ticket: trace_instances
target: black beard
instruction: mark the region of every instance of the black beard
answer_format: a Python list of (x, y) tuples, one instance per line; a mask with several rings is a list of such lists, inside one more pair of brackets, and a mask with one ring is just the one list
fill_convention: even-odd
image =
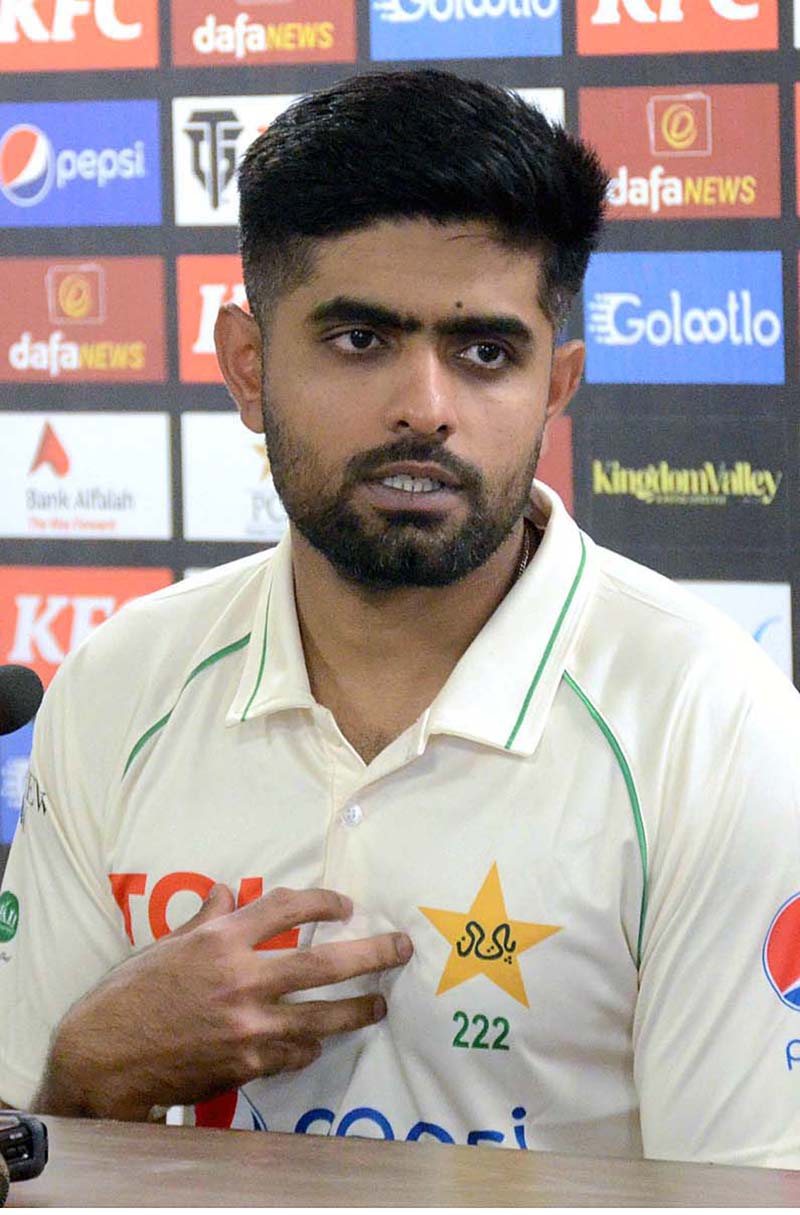
[[(483, 565), (506, 539), (525, 511), (540, 451), (541, 434), (525, 465), (509, 474), (504, 483), (490, 494), (479, 471), (446, 450), (440, 443), (418, 439), (399, 440), (353, 457), (348, 464), (339, 490), (333, 493), (325, 493), (325, 477), (314, 454), (301, 442), (292, 441), (270, 407), (264, 406), (265, 435), (274, 483), (290, 521), (304, 537), (344, 578), (365, 588), (390, 590), (405, 587), (441, 587), (452, 585)], [(443, 534), (444, 516), (432, 513), (392, 511), (371, 530), (350, 503), (351, 489), (385, 465), (407, 461), (433, 462), (454, 475), (469, 506), (467, 517), (455, 533)]]

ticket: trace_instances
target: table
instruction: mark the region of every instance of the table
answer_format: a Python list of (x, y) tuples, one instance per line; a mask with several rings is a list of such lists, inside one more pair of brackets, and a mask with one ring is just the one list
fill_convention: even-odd
[(511, 1150), (219, 1130), (65, 1119), (47, 1116), (51, 1147), (50, 1162), (40, 1178), (12, 1186), (6, 1208), (62, 1206), (452, 1206), (800, 1206), (800, 1172), (603, 1159)]

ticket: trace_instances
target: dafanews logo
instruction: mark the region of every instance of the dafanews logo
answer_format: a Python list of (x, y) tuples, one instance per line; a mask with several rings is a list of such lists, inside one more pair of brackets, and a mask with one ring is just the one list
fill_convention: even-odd
[(279, 0), (265, 5), (263, 0), (243, 7), (240, 0), (172, 0), (173, 62), (179, 66), (212, 67), (224, 65), (337, 62), (354, 62), (356, 58), (355, 0)]
[(164, 283), (163, 262), (158, 258), (114, 258), (57, 262), (42, 259), (5, 259), (0, 264), (7, 281), (14, 282), (14, 294), (0, 298), (0, 333), (11, 335), (0, 351), (0, 380), (19, 382), (77, 381), (164, 381), (166, 373), (163, 315)]
[(146, 225), (161, 223), (161, 206), (157, 101), (94, 101), (62, 103), (33, 103), (0, 105), (0, 227)]
[[(286, 529), (288, 520), (274, 486), (264, 440), (244, 427), (235, 413), (228, 411), (222, 413), (184, 413), (181, 418), (184, 537), (190, 540), (278, 541)], [(215, 494), (209, 494), (209, 485), (215, 485)]]
[(778, 49), (778, 0), (579, 0), (577, 7), (577, 31), (578, 53), (584, 55), (613, 55), (662, 54), (703, 51), (711, 52)]
[(158, 66), (158, 0), (0, 0), (0, 72), (85, 70), (121, 68), (152, 68)]
[(0, 566), (0, 663), (23, 663), (35, 669), (45, 685), (49, 684), (58, 667), (68, 653), (89, 636), (94, 629), (130, 600), (169, 585), (173, 580), (172, 570), (160, 568), (113, 568)]
[(180, 226), (235, 226), (238, 222), (238, 194), (235, 175), (237, 167), (249, 144), (269, 126), (272, 121), (296, 99), (294, 95), (266, 96), (183, 97), (174, 99), (172, 105), (173, 131), (173, 157), (176, 223)]
[(560, 0), (371, 0), (371, 54), (373, 60), (428, 60), (560, 55), (562, 47)]
[(55, 415), (7, 412), (0, 414), (0, 446), (8, 458), (8, 472), (0, 484), (0, 512), (7, 537), (113, 538), (143, 538), (166, 539), (172, 537), (168, 417), (161, 413), (62, 413)]
[(608, 253), (596, 255), (589, 267), (584, 290), (587, 351), (587, 381), (597, 383), (739, 383), (780, 384), (785, 382), (781, 255), (777, 252), (683, 252), (679, 253)]
[(581, 136), (591, 143), (614, 173), (608, 197), (610, 219), (732, 218), (780, 215), (780, 159), (777, 85), (704, 86), (687, 90), (653, 90), (644, 88), (582, 89), (579, 95)]
[(649, 505), (726, 505), (734, 498), (768, 507), (774, 502), (783, 479), (783, 472), (767, 469), (754, 469), (748, 461), (737, 461), (731, 465), (706, 461), (694, 468), (675, 468), (665, 460), (642, 467), (624, 467), (618, 460), (604, 461), (595, 459), (592, 463), (592, 491), (594, 495), (629, 496)]

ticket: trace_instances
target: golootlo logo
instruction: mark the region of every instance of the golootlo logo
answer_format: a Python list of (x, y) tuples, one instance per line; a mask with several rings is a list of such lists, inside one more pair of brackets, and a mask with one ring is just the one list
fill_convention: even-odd
[(47, 195), (53, 183), (55, 167), (55, 159), (50, 139), (38, 128), (29, 124), (19, 124), (10, 128), (0, 140), (0, 191), (13, 204), (23, 207), (34, 206)]

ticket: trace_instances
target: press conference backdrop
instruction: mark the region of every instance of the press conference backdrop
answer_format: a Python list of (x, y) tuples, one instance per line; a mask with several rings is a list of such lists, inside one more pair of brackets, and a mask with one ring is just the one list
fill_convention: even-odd
[[(212, 326), (220, 303), (244, 300), (236, 251), (236, 165), (248, 143), (297, 96), (360, 71), (426, 63), (509, 86), (594, 143), (613, 176), (608, 231), (567, 331), (588, 343), (586, 384), (553, 435), (540, 470), (595, 539), (673, 576), (738, 619), (788, 674), (792, 673), (792, 588), (797, 576), (798, 204), (797, 142), (800, 5), (771, 0), (206, 0), (0, 0), (0, 662), (29, 663), (48, 682), (69, 650), (130, 598), (276, 542), (286, 524), (262, 445), (236, 421), (213, 355)], [(30, 727), (0, 741), (0, 869), (25, 791)]]

